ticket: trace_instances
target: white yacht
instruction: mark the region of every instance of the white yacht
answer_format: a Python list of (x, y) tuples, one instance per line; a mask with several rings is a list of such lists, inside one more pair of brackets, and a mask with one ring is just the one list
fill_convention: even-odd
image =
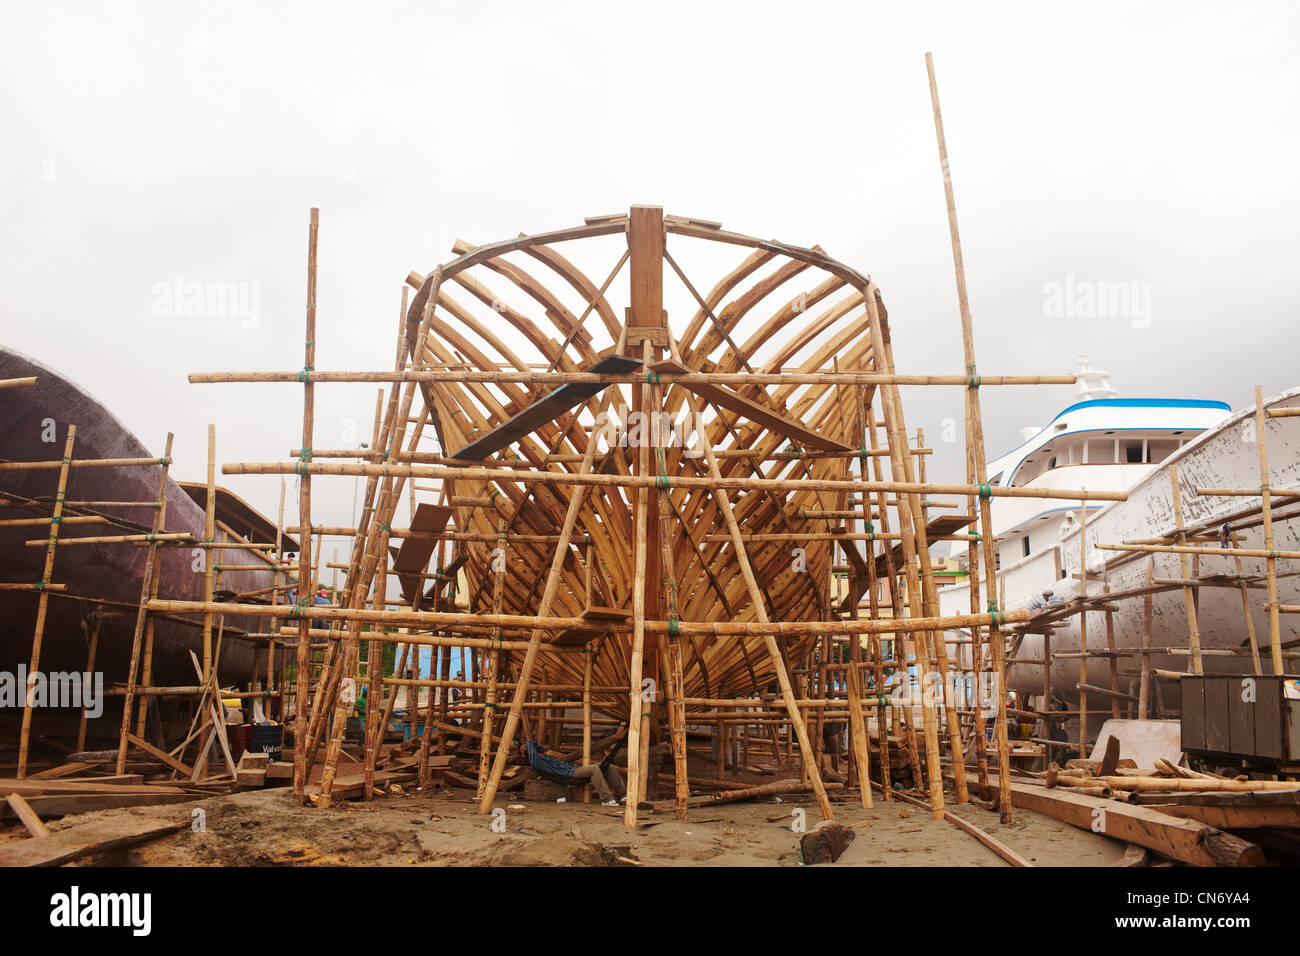
[[(1221, 534), (1226, 524), (1240, 548), (1263, 548), (1260, 497), (1199, 496), (1196, 488), (1259, 488), (1260, 474), (1253, 402), (1236, 413), (1222, 401), (1119, 397), (1108, 376), (1081, 356), (1076, 399), (1043, 428), (1025, 429), (1025, 442), (987, 465), (990, 485), (1126, 491), (1127, 501), (1089, 503), (1087, 521), (1088, 594), (1121, 593), (1145, 585), (1148, 554), (1097, 549), (1098, 544), (1130, 543), (1170, 535), (1176, 527), (1169, 468), (1176, 465), (1185, 527), (1190, 534)], [(1039, 609), (1076, 598), (1080, 585), (1079, 503), (1037, 498), (992, 498), (1001, 606), (1006, 610)], [(1259, 585), (1266, 565), (1263, 559), (1199, 555), (1195, 575), (1212, 582), (1197, 588), (1197, 615), (1202, 647), (1210, 649), (1246, 648), (1249, 638), (1236, 563), (1248, 578), (1247, 599), (1265, 673), (1269, 673), (1267, 598)], [(1271, 488), (1300, 486), (1300, 417), (1268, 418), (1266, 430)], [(1189, 630), (1182, 588), (1155, 593), (1151, 647), (1187, 649)], [(1059, 620), (1053, 638), (1052, 686), (1069, 700), (1077, 697), (1079, 659), (1056, 656), (1058, 652), (1079, 651), (1079, 614)], [(1144, 601), (1140, 598), (1117, 601), (1113, 621), (1117, 649), (1140, 647), (1144, 628)], [(1276, 549), (1296, 550), (1298, 509), (1286, 505), (1296, 499), (1274, 499)], [(1026, 663), (1009, 668), (1010, 688), (1033, 694), (1042, 692), (1043, 667)], [(939, 590), (941, 610), (946, 615), (970, 612), (968, 584), (964, 581)], [(1250, 657), (1211, 655), (1203, 659), (1206, 673), (1253, 672)], [(1280, 603), (1300, 604), (1295, 567), (1279, 561)], [(1154, 578), (1184, 578), (1177, 553), (1154, 554)], [(1042, 636), (1027, 633), (1014, 653), (1021, 660), (1042, 658)], [(1189, 663), (1185, 652), (1152, 656), (1154, 668), (1185, 671)], [(1089, 614), (1089, 648), (1106, 647), (1104, 615)], [(1140, 657), (1120, 657), (1121, 689), (1131, 688)], [(1265, 401), (1267, 407), (1300, 405), (1300, 388)], [(1110, 669), (1104, 660), (1095, 663), (1088, 683), (1106, 683)], [(1282, 615), (1282, 644), (1295, 639), (1295, 615)], [(965, 566), (966, 545), (955, 543), (951, 556)], [(954, 656), (969, 664), (969, 652)]]

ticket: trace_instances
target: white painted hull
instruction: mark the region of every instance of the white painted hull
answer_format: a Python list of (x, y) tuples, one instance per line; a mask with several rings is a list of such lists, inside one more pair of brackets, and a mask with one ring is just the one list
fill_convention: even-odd
[[(1196, 496), (1196, 487), (1247, 488), (1260, 486), (1258, 447), (1253, 440), (1253, 404), (1187, 444), (1129, 490), (1128, 499), (1087, 514), (1089, 595), (1122, 591), (1145, 584), (1147, 555), (1135, 555), (1116, 565), (1117, 552), (1097, 550), (1097, 543), (1113, 544), (1159, 536), (1175, 528), (1169, 466), (1178, 468), (1185, 528), (1216, 534), (1228, 516), (1259, 505), (1260, 498)], [(1067, 600), (1079, 591), (1080, 535), (1076, 528), (1058, 543), (1012, 565), (1003, 563), (1005, 609), (1020, 610), (1045, 589)], [(1204, 649), (1236, 649), (1248, 647), (1249, 636), (1239, 587), (1203, 587), (1199, 589), (1199, 633)], [(1300, 488), (1300, 417), (1267, 419), (1267, 445), (1271, 488)], [(1189, 631), (1183, 588), (1152, 595), (1151, 647), (1187, 648)], [(1053, 633), (1051, 686), (1068, 700), (1077, 700), (1080, 660), (1056, 658), (1056, 653), (1080, 650), (1080, 615), (1074, 615)], [(1144, 600), (1138, 597), (1119, 601), (1114, 616), (1115, 645), (1121, 649), (1143, 646)], [(1268, 644), (1267, 592), (1261, 587), (1248, 589), (1250, 616), (1261, 649)], [(1042, 693), (1042, 665), (1012, 665), (1008, 676), (1010, 689), (1032, 694)], [(1280, 576), (1300, 570), (1300, 561), (1278, 561), (1280, 604), (1300, 605), (1300, 576)], [(1204, 656), (1205, 673), (1250, 673), (1254, 669), (1249, 657)], [(944, 614), (967, 613), (971, 603), (967, 584), (940, 589), (940, 606)], [(1274, 523), (1277, 550), (1300, 550), (1300, 518)], [(1105, 613), (1088, 613), (1087, 640), (1092, 651), (1107, 648)], [(1236, 574), (1234, 557), (1202, 556), (1198, 575)], [(1154, 554), (1155, 578), (1183, 578), (1178, 554)], [(1109, 686), (1109, 664), (1103, 657), (1088, 660), (1088, 684)], [(1026, 634), (1015, 657), (1042, 660), (1042, 635)], [(1188, 671), (1187, 655), (1160, 654), (1152, 657), (1153, 668)], [(1264, 548), (1263, 528), (1236, 529), (1246, 549)], [(1300, 617), (1282, 614), (1281, 643), (1295, 639)], [(1268, 407), (1300, 406), (1300, 388), (1269, 400)], [(1241, 558), (1242, 573), (1263, 576), (1266, 562), (1261, 558)], [(1140, 657), (1120, 658), (1119, 671), (1136, 673)], [(1121, 676), (1119, 690), (1136, 694), (1136, 678)], [(1260, 654), (1264, 673), (1272, 673), (1266, 648)], [(1278, 514), (1300, 511), (1300, 505), (1274, 507)], [(953, 656), (969, 664), (969, 654), (963, 645), (960, 656), (952, 647)]]

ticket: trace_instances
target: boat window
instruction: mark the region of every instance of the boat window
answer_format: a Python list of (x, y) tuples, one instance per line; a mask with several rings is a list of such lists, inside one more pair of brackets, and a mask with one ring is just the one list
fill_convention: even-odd
[(1027, 534), (1023, 540), (1023, 555), (1026, 557), (1030, 556), (1031, 550), (1030, 538)]
[(1128, 442), (1125, 446), (1125, 461), (1131, 464), (1143, 462), (1143, 442)]
[(1179, 448), (1179, 441), (1175, 439), (1168, 439), (1166, 440), (1152, 440), (1148, 442), (1148, 462), (1159, 462), (1171, 455)]
[(1087, 443), (1087, 459), (1089, 464), (1114, 464), (1114, 442), (1107, 440), (1092, 440)]

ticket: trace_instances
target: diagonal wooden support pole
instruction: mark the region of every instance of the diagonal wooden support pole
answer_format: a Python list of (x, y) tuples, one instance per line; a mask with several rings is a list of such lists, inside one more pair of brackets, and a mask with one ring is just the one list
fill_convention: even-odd
[[(823, 819), (833, 820), (833, 812), (815, 758), (814, 751), (775, 637), (764, 633), (763, 639), (779, 685), (783, 701), (798, 740), (803, 767), (813, 788)], [(713, 494), (732, 539), (732, 543), (756, 618), (761, 623), (767, 624), (769, 620), (761, 592), (753, 573), (742, 536), (725, 490), (715, 487)], [(716, 483), (721, 477), (711, 444), (706, 440), (703, 445), (710, 476)], [(687, 399), (693, 419), (698, 415), (694, 396), (687, 393)]]
[[(542, 638), (547, 632), (541, 629), (534, 629), (517, 680), (509, 711), (501, 733), (501, 742), (497, 751), (486, 786), (480, 800), (478, 812), (483, 814), (489, 813), (511, 752), (513, 737), (519, 725), (521, 714)], [(585, 486), (576, 486), (570, 499), (564, 522), (553, 558), (544, 592), (537, 613), (538, 618), (549, 615), (562, 575), (562, 570), (582, 502), (585, 496)], [(580, 473), (590, 473), (598, 441), (593, 433), (589, 438)], [(602, 401), (601, 411), (606, 412), (612, 392), (607, 391)]]
[(40, 661), (53, 567), (59, 534), (68, 477), (77, 426), (69, 424), (59, 475), (57, 492), (53, 510), (45, 561), (41, 581), (36, 620), (21, 723), (18, 766), (16, 773), (19, 778), (26, 776), (33, 708), (33, 695), (40, 665)]
[[(156, 566), (160, 559), (160, 546), (156, 540), (151, 540), (147, 550), (146, 561), (141, 583), (141, 596), (134, 629), (125, 695), (123, 699), (123, 710), (115, 773), (119, 775), (125, 773), (128, 739), (147, 614), (146, 608), (151, 592), (154, 588)], [(163, 454), (164, 462), (161, 468), (157, 501), (164, 503), (174, 434), (168, 433)], [(151, 537), (163, 532), (164, 509), (160, 506), (155, 512)], [(210, 551), (204, 556), (210, 567), (214, 556)], [(209, 425), (210, 444), (214, 426)]]

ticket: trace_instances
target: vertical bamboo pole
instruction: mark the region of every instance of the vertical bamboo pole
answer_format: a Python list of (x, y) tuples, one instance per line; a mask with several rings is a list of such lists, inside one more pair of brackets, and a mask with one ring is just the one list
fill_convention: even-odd
[[(1271, 508), (1271, 492), (1266, 437), (1267, 418), (1265, 412), (1261, 387), (1257, 386), (1255, 390), (1256, 400), (1256, 433), (1260, 467), (1262, 514), (1265, 537), (1265, 549), (1271, 553), (1276, 550)], [(1281, 648), (1278, 588), (1277, 579), (1276, 558), (1271, 556), (1266, 559), (1271, 664), (1274, 676), (1284, 674)]]
[[(123, 708), (115, 774), (124, 774), (128, 745), (128, 737), (140, 663), (148, 600), (154, 585), (155, 568), (160, 559), (160, 546), (155, 537), (163, 531), (164, 510), (160, 507), (155, 509), (152, 532), (148, 546), (144, 570), (141, 581), (141, 592), (133, 637)], [(161, 467), (158, 493), (155, 500), (165, 502), (167, 481), (172, 449), (173, 435), (168, 432)], [(213, 562), (208, 554), (208, 568)], [(213, 440), (210, 426), (210, 447)]]
[[(633, 619), (633, 635), (629, 664), (629, 698), (630, 716), (628, 742), (628, 763), (627, 796), (624, 817), (626, 826), (635, 826), (644, 772), (641, 756), (642, 720), (650, 720), (650, 709), (643, 706), (642, 692), (643, 660), (645, 652), (645, 627), (648, 530), (648, 489), (640, 485), (635, 490), (634, 574), (632, 603)], [(644, 434), (638, 449), (638, 475), (649, 474), (649, 436)], [(650, 409), (650, 387), (648, 382), (641, 386), (641, 409)], [(649, 339), (642, 342), (643, 357), (648, 365), (652, 350)]]
[[(591, 693), (593, 656), (590, 641), (584, 646), (583, 697), (582, 759), (584, 767), (592, 762), (591, 746), (592, 738), (592, 718)], [(583, 803), (590, 803), (590, 787), (583, 787)], [(588, 579), (590, 582), (590, 564), (588, 570)], [(588, 552), (590, 562), (590, 548)]]
[[(86, 670), (87, 674), (93, 674), (96, 663), (102, 613), (102, 607), (98, 606), (92, 613), (92, 628), (90, 638)], [(87, 710), (83, 707), (80, 718), (76, 748), (78, 752), (84, 751), (87, 729)]]
[[(926, 765), (932, 818), (942, 818), (944, 811), (943, 781), (934, 694), (935, 675), (931, 665), (931, 645), (925, 632), (911, 632), (921, 684), (921, 705), (926, 751)], [(907, 616), (924, 616), (925, 597), (920, 579), (919, 556), (925, 553), (923, 546), (916, 539), (915, 512), (909, 505), (916, 505), (914, 495), (895, 492), (904, 556), (904, 572), (907, 589)], [(883, 385), (880, 392), (893, 480), (909, 481), (910, 456), (900, 425), (895, 390)], [(876, 301), (876, 291), (873, 283), (868, 282), (866, 293), (867, 310), (877, 367), (890, 369), (883, 325)], [(957, 779), (964, 779), (964, 774), (956, 774)]]
[[(1141, 657), (1139, 685), (1138, 719), (1148, 719), (1151, 682), (1151, 645), (1153, 618), (1153, 593), (1148, 591), (1144, 596), (1142, 643), (1143, 652)], [(1151, 588), (1154, 582), (1154, 555), (1149, 555), (1146, 562), (1146, 587)]]
[[(315, 364), (317, 259), (319, 210), (313, 207), (310, 212), (304, 372), (303, 427), (299, 458), (304, 466), (310, 461), (314, 430), (314, 386), (309, 376)], [(295, 798), (300, 805), (305, 801), (305, 789), (310, 772), (308, 764), (307, 743), (310, 666), (310, 619), (302, 616), (297, 639), (294, 750), (295, 762), (293, 784)], [(312, 580), (311, 545), (311, 473), (304, 467), (299, 468), (299, 520), (300, 532), (299, 567), (296, 600), (300, 608), (311, 606), (315, 600), (310, 589)]]
[[(485, 701), (479, 751), (479, 764), (477, 796), (481, 798), (487, 786), (491, 752), (491, 735), (495, 711), (497, 707), (497, 685), (501, 654), (500, 649), (494, 649), (489, 658), (488, 684)], [(497, 550), (493, 555), (494, 578), (493, 615), (500, 615), (502, 611), (507, 556), (506, 525), (504, 517), (499, 517), (497, 531)], [(501, 638), (501, 628), (493, 627), (493, 639), (499, 642)], [(589, 799), (588, 788), (584, 788), (584, 802)], [(583, 705), (589, 713), (589, 701)]]
[[(368, 685), (366, 709), (366, 733), (362, 743), (366, 751), (366, 758), (363, 770), (363, 801), (372, 799), (374, 771), (377, 761), (371, 759), (372, 751), (376, 759), (387, 727), (380, 702), (382, 694), (382, 663), (384, 642), (372, 639), (367, 644), (367, 673)], [(380, 553), (380, 566), (376, 581), (373, 606), (380, 611), (385, 610), (389, 562), (388, 534), (385, 530), (382, 534)], [(371, 627), (383, 631), (383, 624), (376, 624)], [(381, 720), (376, 720), (377, 710)]]
[[(942, 169), (959, 303), (965, 361), (970, 382), (967, 394), (966, 423), (967, 440), (974, 449), (977, 484), (988, 485), (986, 461), (971, 320), (951, 177), (932, 57), (928, 52), (926, 58), (934, 119)], [(1009, 753), (1006, 722), (1005, 649), (1003, 634), (995, 619), (988, 632), (998, 690), (998, 713), (995, 731), (998, 749), (1000, 813), (1003, 824), (1012, 820)], [(992, 538), (993, 530), (989, 496), (980, 495), (980, 511), (987, 593), (991, 610), (996, 612), (996, 566)]]
[[(1079, 751), (1080, 759), (1087, 759), (1088, 720), (1087, 685), (1088, 640), (1087, 635), (1087, 604), (1082, 603), (1080, 613), (1080, 683), (1079, 724), (1080, 728)], [(1088, 582), (1087, 551), (1087, 503), (1083, 502), (1080, 509), (1080, 526), (1079, 530), (1080, 550), (1080, 598), (1086, 602)]]
[[(1195, 588), (1185, 585), (1183, 589), (1189, 636), (1190, 660), (1193, 673), (1198, 675), (1203, 674), (1203, 669), (1198, 618), (1195, 602)], [(1176, 544), (1181, 547), (1186, 546), (1187, 541), (1185, 533), (1179, 479), (1177, 469), (1174, 465), (1169, 465), (1168, 470), (1171, 486), (1171, 492), (1176, 524)], [(1187, 554), (1179, 554), (1181, 576), (1185, 581), (1194, 574)]]
[(21, 727), (17, 777), (26, 777), (32, 717), (34, 690), (40, 665), (40, 660), (49, 596), (48, 586), (51, 581), (54, 560), (62, 517), (63, 505), (76, 431), (76, 426), (69, 423), (62, 462), (60, 469), (57, 492), (51, 522), (41, 582), (30, 663), (27, 674), (27, 685)]
[[(155, 642), (155, 620), (153, 615), (147, 615), (146, 622), (143, 665), (141, 679), (143, 686), (151, 686), (153, 678), (153, 654)], [(142, 695), (139, 701), (136, 736), (144, 738), (148, 708), (150, 703), (150, 695)], [(154, 574), (149, 594), (150, 600), (158, 597), (161, 577), (162, 561), (158, 560), (155, 564)], [(166, 496), (161, 496), (157, 501), (158, 527), (165, 529), (165, 521), (167, 506)], [(205, 562), (211, 560), (211, 554), (204, 554)]]

